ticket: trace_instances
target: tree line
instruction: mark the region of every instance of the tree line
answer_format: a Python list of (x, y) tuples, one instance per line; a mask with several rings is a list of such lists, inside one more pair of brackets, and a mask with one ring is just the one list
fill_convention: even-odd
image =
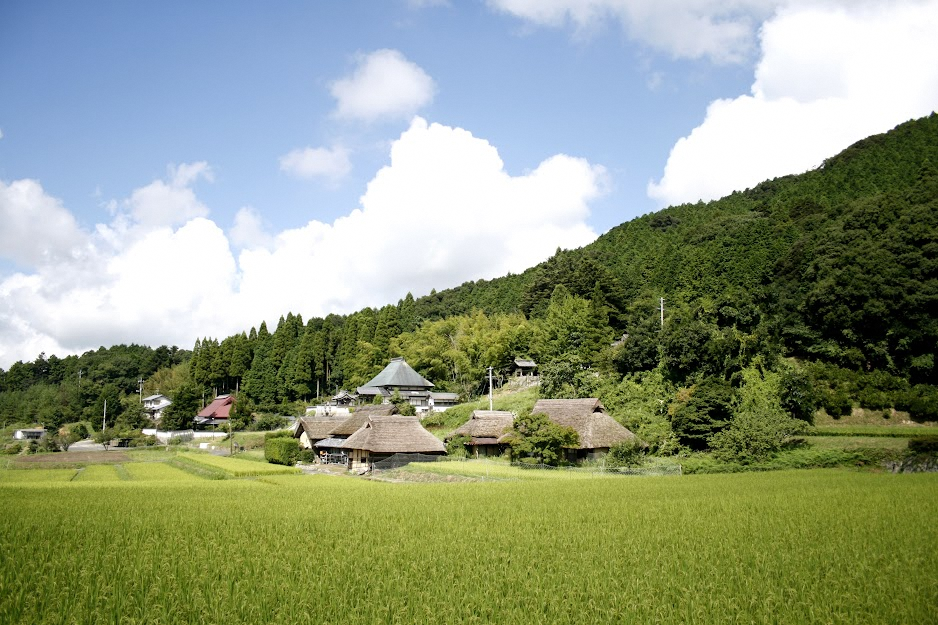
[[(264, 324), (225, 338), (203, 337), (189, 350), (119, 346), (64, 359), (42, 356), (0, 372), (0, 412), (5, 420), (66, 421), (96, 414), (104, 397), (127, 406), (141, 376), (146, 392), (183, 393), (190, 400), (238, 391), (241, 419), (254, 412), (292, 410), (310, 400), (364, 384), (395, 356), (401, 356), (438, 387), (468, 397), (484, 392), (487, 366), (506, 376), (515, 357), (532, 357), (542, 366), (542, 396), (600, 396), (617, 417), (663, 448), (740, 444), (739, 432), (767, 427), (764, 421), (739, 415), (772, 414), (777, 432), (790, 430), (789, 418), (808, 422), (817, 408), (838, 416), (859, 405), (875, 410), (902, 410), (919, 419), (938, 418), (938, 363), (938, 168), (938, 116), (932, 115), (858, 143), (808, 173), (771, 180), (713, 202), (676, 206), (617, 226), (583, 249), (563, 250), (521, 274), (473, 282), (418, 298), (408, 295), (395, 304), (306, 320), (291, 311), (271, 330)], [(87, 371), (83, 389), (78, 389), (78, 370)]]

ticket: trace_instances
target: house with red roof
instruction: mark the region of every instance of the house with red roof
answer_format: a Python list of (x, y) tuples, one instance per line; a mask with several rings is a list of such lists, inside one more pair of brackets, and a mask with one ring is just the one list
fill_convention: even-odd
[(212, 425), (227, 424), (232, 409), (234, 405), (234, 397), (230, 395), (219, 395), (207, 406), (198, 413), (195, 419), (195, 425)]

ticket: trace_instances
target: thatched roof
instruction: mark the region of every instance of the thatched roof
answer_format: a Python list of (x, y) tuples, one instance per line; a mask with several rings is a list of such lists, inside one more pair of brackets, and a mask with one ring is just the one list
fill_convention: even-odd
[(570, 399), (538, 400), (532, 409), (532, 414), (545, 414), (553, 423), (573, 428), (579, 435), (580, 440), (579, 449), (609, 448), (616, 444), (636, 437), (633, 433), (605, 413), (605, 408), (596, 397), (586, 399)]
[(449, 438), (457, 436), (467, 436), (473, 439), (497, 439), (512, 427), (515, 416), (513, 412), (499, 411), (476, 410), (471, 414), (470, 419), (452, 433)]
[(297, 420), (294, 431), (294, 438), (298, 438), (305, 432), (309, 441), (314, 441), (324, 439), (328, 437), (331, 431), (348, 418), (348, 415), (323, 416), (306, 417), (302, 417)]
[(444, 443), (422, 427), (417, 416), (399, 416), (385, 417), (370, 417), (362, 427), (345, 441), (342, 449), (358, 449), (376, 453), (445, 453)]
[(376, 376), (370, 381), (363, 386), (365, 387), (413, 387), (429, 389), (435, 386), (419, 374), (402, 358), (399, 357), (391, 359), (390, 363)]
[(392, 404), (382, 404), (380, 405), (368, 405), (357, 407), (352, 415), (338, 422), (328, 433), (333, 436), (349, 436), (353, 434), (365, 424), (371, 416), (389, 416), (397, 414), (398, 411), (396, 406)]

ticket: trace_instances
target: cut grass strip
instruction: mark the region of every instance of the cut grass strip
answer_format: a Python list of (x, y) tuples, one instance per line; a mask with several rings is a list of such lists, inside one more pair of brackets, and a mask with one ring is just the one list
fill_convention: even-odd
[(222, 480), (227, 479), (232, 476), (223, 470), (204, 464), (195, 461), (189, 457), (180, 454), (168, 461), (167, 464), (183, 471), (197, 477), (213, 480)]
[(886, 437), (907, 438), (938, 435), (938, 426), (868, 426), (846, 425), (844, 426), (818, 426), (806, 432), (804, 436), (865, 436)]
[(221, 470), (234, 477), (250, 477), (266, 475), (299, 474), (300, 470), (294, 467), (288, 467), (235, 458), (216, 456), (208, 454), (196, 454), (186, 453), (179, 455), (190, 461), (214, 469)]
[(114, 465), (104, 464), (98, 464), (96, 465), (90, 465), (79, 470), (78, 474), (73, 481), (80, 482), (116, 482), (122, 480)]
[(167, 462), (141, 462), (124, 465), (132, 481), (159, 482), (201, 481), (202, 475), (196, 475), (184, 469), (171, 465)]

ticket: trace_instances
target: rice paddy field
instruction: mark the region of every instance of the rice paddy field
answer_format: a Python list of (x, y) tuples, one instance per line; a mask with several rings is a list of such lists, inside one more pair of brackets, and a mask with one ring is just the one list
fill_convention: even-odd
[(101, 469), (0, 469), (0, 623), (457, 623), (937, 623), (938, 607), (938, 475), (819, 470), (671, 477), (601, 477), (530, 479), (505, 473), (503, 480), (454, 483), (395, 483), (319, 475), (277, 475), (210, 481), (163, 462), (139, 462)]

